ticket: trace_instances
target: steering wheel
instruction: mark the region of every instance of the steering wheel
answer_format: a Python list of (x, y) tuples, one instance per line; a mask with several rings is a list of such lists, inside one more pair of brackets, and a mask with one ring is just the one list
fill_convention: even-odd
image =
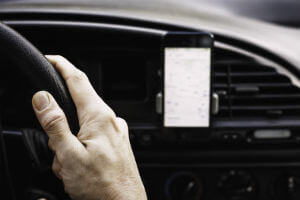
[(0, 52), (5, 52), (9, 58), (12, 62), (14, 67), (18, 67), (20, 72), (24, 74), (25, 78), (31, 81), (35, 87), (36, 91), (45, 90), (51, 93), (55, 98), (58, 103), (65, 113), (70, 126), (71, 131), (75, 134), (77, 133), (78, 129), (76, 110), (67, 88), (62, 78), (47, 60), (31, 43), (18, 33), (9, 27), (2, 23), (0, 23)]
[[(28, 41), (22, 36), (11, 28), (0, 22), (0, 52), (4, 52), (5, 56), (6, 56), (10, 59), (12, 63), (12, 67), (18, 67), (18, 70), (24, 75), (25, 79), (30, 80), (35, 87), (34, 89), (37, 91), (41, 90), (45, 90), (51, 93), (65, 113), (71, 130), (73, 134), (77, 133), (79, 128), (75, 105), (72, 100), (65, 83), (59, 74), (54, 68), (40, 52)], [(5, 67), (3, 64), (1, 67)]]

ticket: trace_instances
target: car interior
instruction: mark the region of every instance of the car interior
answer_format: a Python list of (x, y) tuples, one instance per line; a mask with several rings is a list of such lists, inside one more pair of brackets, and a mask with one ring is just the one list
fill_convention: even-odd
[[(62, 182), (54, 176), (51, 167), (53, 155), (48, 148), (48, 139), (35, 117), (31, 102), (33, 94), (42, 89), (52, 93), (67, 115), (72, 131), (78, 130), (76, 111), (62, 78), (46, 60), (43, 55), (63, 55), (86, 74), (100, 97), (121, 117), (128, 122), (130, 141), (149, 200), (298, 200), (300, 196), (300, 13), (300, 2), (296, 0), (256, 0), (252, 1), (238, 0), (155, 0), (151, 1), (133, 0), (90, 0), (86, 1), (78, 0), (0, 0), (0, 186), (0, 199), (17, 200), (53, 200), (70, 199), (64, 190)], [(192, 64), (175, 68), (197, 47), (203, 54), (192, 58), (208, 65), (205, 83), (192, 72)], [(190, 102), (191, 97), (186, 96), (191, 88), (206, 93), (192, 105), (185, 104), (178, 110), (167, 106), (174, 103)], [(201, 111), (201, 119), (205, 118), (205, 126), (199, 125), (199, 121), (190, 121), (189, 116), (183, 116), (186, 110), (192, 109), (196, 117), (198, 107)], [(178, 78), (171, 83), (184, 90), (176, 91), (185, 97), (170, 94), (173, 89), (167, 80), (168, 74)], [(179, 113), (182, 122), (167, 112)], [(172, 55), (171, 48), (183, 49)], [(173, 58), (174, 67), (166, 68)], [(197, 83), (188, 81), (194, 77)], [(203, 67), (201, 75), (206, 73)]]

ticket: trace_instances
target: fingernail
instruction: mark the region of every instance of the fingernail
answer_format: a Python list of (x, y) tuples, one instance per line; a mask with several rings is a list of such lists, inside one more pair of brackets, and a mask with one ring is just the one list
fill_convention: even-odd
[(35, 108), (39, 111), (41, 111), (45, 109), (49, 104), (50, 103), (49, 98), (46, 92), (42, 91), (43, 92), (39, 92), (34, 95), (33, 100), (33, 104)]

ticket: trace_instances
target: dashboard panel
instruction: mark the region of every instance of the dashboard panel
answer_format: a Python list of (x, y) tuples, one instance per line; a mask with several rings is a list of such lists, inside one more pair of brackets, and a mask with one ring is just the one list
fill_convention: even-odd
[[(163, 132), (161, 126), (161, 114), (157, 108), (161, 101), (157, 96), (161, 91), (160, 56), (162, 36), (168, 31), (194, 31), (194, 29), (147, 22), (141, 26), (138, 21), (132, 24), (125, 20), (119, 19), (108, 23), (108, 19), (96, 22), (74, 19), (59, 19), (36, 20), (30, 13), (27, 20), (20, 18), (13, 19), (7, 15), (6, 23), (14, 28), (27, 38), (45, 54), (59, 54), (64, 56), (86, 73), (98, 93), (113, 109), (121, 117), (128, 121), (130, 132), (130, 137), (146, 188), (150, 199), (242, 199), (246, 200), (257, 199), (261, 200), (295, 198), (299, 195), (296, 191), (299, 180), (299, 158), (300, 101), (299, 76), (297, 68), (281, 57), (250, 43), (215, 33), (214, 59), (213, 92), (217, 109), (211, 114), (213, 132), (207, 135), (183, 131)], [(7, 67), (0, 69), (0, 91), (3, 110), (3, 123), (6, 129), (15, 128), (40, 128), (31, 109), (32, 85), (21, 75)], [(24, 104), (18, 104), (15, 100), (11, 100), (12, 95), (16, 99), (24, 99)], [(9, 61), (2, 57), (1, 61), (2, 65), (10, 65)]]

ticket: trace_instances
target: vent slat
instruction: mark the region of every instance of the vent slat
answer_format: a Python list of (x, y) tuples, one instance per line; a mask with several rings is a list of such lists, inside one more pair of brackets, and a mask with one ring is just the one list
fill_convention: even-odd
[[(260, 87), (273, 88), (291, 88), (293, 85), (290, 83), (256, 83), (255, 85)], [(213, 86), (216, 87), (228, 87), (228, 84), (227, 83), (215, 82)], [(254, 84), (234, 84), (234, 83), (230, 85), (230, 88), (233, 88), (241, 85), (246, 86), (251, 86)]]
[[(220, 102), (220, 112), (216, 117), (228, 119), (241, 119), (271, 117), (276, 115), (273, 113), (281, 113), (276, 116), (278, 117), (295, 117), (300, 118), (300, 88), (299, 88), (292, 84), (290, 79), (284, 75), (280, 74), (271, 66), (267, 66), (258, 64), (253, 61), (252, 63), (247, 63), (229, 62), (224, 63), (220, 62), (214, 66), (214, 81), (213, 88), (215, 92), (219, 94)], [(255, 88), (255, 92), (246, 92), (249, 91), (254, 91)]]
[(279, 98), (288, 99), (293, 98), (291, 99), (296, 99), (300, 98), (300, 93), (298, 94), (265, 94), (250, 96), (233, 95), (229, 96), (231, 97), (226, 97), (224, 98), (239, 99), (250, 99), (248, 98), (257, 99), (264, 99), (273, 98), (271, 99), (276, 98), (276, 99)]
[[(284, 105), (278, 106), (266, 106), (268, 105), (262, 106), (250, 106), (244, 105), (246, 106), (231, 106), (231, 109), (234, 110), (286, 110), (299, 109), (300, 111), (300, 105), (296, 106), (297, 105), (293, 106)], [(229, 108), (220, 106), (220, 109), (223, 110), (227, 109)]]
[[(247, 77), (256, 76), (254, 77), (260, 76), (264, 77), (266, 76), (270, 77), (268, 76), (275, 76), (275, 77), (279, 75), (275, 72), (233, 72), (229, 75), (232, 77)], [(227, 78), (228, 74), (226, 73), (220, 72), (216, 72), (215, 75), (217, 77), (222, 77), (226, 76)]]
[[(283, 83), (272, 82), (268, 83), (255, 83), (256, 86), (263, 87), (290, 87), (293, 85), (290, 83)], [(235, 87), (241, 85), (239, 84), (231, 84), (231, 87)], [(252, 84), (242, 84), (245, 85), (254, 85)]]

